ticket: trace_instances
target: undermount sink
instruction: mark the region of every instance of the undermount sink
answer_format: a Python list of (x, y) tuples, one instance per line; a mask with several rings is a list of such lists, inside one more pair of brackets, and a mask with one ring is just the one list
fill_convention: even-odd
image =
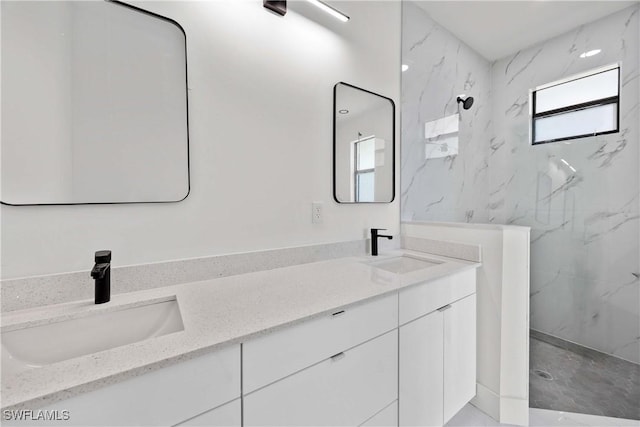
[(440, 261), (430, 260), (418, 258), (406, 255), (399, 256), (371, 263), (370, 263), (373, 267), (394, 273), (402, 274), (432, 267), (443, 263)]
[(184, 330), (181, 313), (176, 298), (148, 302), (147, 304), (110, 311), (88, 314), (81, 317), (10, 330), (2, 333), (2, 375), (12, 375), (23, 371), (90, 354), (164, 335)]

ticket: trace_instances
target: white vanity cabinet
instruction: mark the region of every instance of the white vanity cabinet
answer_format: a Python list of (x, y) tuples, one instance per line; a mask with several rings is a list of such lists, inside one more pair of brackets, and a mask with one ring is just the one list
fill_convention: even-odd
[(338, 309), (322, 316), (294, 325), (264, 336), (249, 340), (243, 343), (243, 393), (246, 394), (355, 346), (398, 327), (398, 294), (393, 294), (342, 309)]
[[(471, 270), (400, 292), (399, 365), (399, 426), (442, 426), (474, 397), (476, 384), (476, 315), (475, 270)], [(446, 283), (449, 287), (446, 292), (454, 291), (442, 297), (441, 291)], [(438, 309), (433, 306), (444, 303)]]
[(348, 350), (254, 392), (244, 396), (244, 426), (359, 426), (397, 399), (397, 329), (349, 350)]
[[(397, 400), (398, 334), (397, 330), (398, 294), (392, 294), (288, 328), (243, 344), (243, 417), (245, 426), (277, 425), (282, 426), (357, 426), (370, 421), (373, 425), (389, 418), (394, 409), (389, 407)], [(393, 424), (397, 424), (397, 416)]]
[[(475, 395), (476, 371), (476, 319), (475, 268), (337, 309), (293, 325), (287, 325), (224, 348), (57, 402), (41, 409), (47, 411), (68, 411), (69, 419), (47, 425), (88, 426), (248, 426), (442, 426)], [(41, 421), (14, 423), (5, 421), (3, 425), (40, 425)]]
[[(240, 345), (235, 345), (107, 386), (40, 408), (45, 411), (68, 411), (69, 419), (55, 422), (46, 421), (45, 425), (76, 426), (162, 426), (175, 425), (230, 402), (240, 398)], [(240, 404), (233, 407), (227, 407), (223, 416), (224, 425), (233, 426), (226, 420), (237, 420), (240, 427)], [(43, 421), (34, 420), (29, 422), (15, 423), (4, 421), (2, 425), (43, 425)], [(238, 411), (230, 416), (229, 412)]]

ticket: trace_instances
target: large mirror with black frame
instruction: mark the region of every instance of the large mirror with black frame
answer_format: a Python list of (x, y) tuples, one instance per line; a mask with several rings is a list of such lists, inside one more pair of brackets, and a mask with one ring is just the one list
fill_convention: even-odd
[(395, 106), (391, 99), (340, 81), (334, 88), (334, 199), (340, 203), (389, 203), (393, 201), (395, 189)]
[(1, 1), (1, 31), (1, 203), (11, 205), (86, 204), (103, 203), (175, 202), (183, 199), (189, 194), (189, 159), (187, 99), (186, 34), (174, 20), (116, 1)]

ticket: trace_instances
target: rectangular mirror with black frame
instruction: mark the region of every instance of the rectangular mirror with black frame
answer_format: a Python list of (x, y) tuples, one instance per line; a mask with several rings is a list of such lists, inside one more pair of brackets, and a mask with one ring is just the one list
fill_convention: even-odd
[(1, 82), (2, 86), (1, 173), (1, 203), (8, 205), (35, 205), (164, 202), (177, 202), (189, 194), (189, 162), (186, 39), (183, 29), (174, 20), (116, 1), (1, 1)]
[(334, 123), (333, 156), (334, 199), (339, 203), (389, 203), (394, 200), (395, 192), (395, 104), (391, 99), (375, 93), (346, 83), (340, 82), (334, 86)]

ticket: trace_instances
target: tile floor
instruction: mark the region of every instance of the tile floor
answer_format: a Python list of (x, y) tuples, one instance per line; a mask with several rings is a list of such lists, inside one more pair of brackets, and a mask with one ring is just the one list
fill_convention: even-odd
[(536, 331), (532, 331), (530, 343), (530, 407), (629, 419), (640, 420), (640, 366)]
[[(529, 427), (573, 427), (577, 426), (594, 427), (640, 427), (640, 366), (536, 331), (531, 331), (530, 350), (530, 396)], [(468, 403), (446, 426), (450, 427), (488, 427), (507, 426), (496, 421)]]
[[(587, 427), (640, 427), (640, 420), (632, 420), (584, 414), (566, 412), (534, 408), (530, 408), (529, 417), (529, 427), (574, 427), (578, 426)], [(445, 425), (449, 427), (489, 427), (506, 426), (508, 425), (499, 423), (470, 404), (468, 404)]]

